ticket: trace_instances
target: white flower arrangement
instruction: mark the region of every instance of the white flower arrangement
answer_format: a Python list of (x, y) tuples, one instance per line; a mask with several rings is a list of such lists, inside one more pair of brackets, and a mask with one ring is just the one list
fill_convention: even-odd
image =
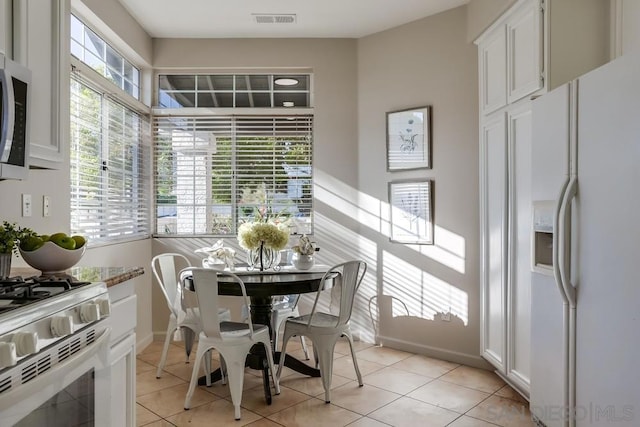
[(266, 248), (277, 250), (281, 250), (287, 245), (289, 237), (288, 227), (284, 226), (280, 226), (270, 222), (248, 222), (240, 225), (238, 235), (238, 241), (241, 247), (247, 250), (257, 249), (262, 245)]
[(314, 252), (319, 250), (319, 248), (316, 248), (309, 238), (309, 237), (303, 234), (299, 239), (298, 245), (293, 246), (292, 249), (295, 252), (302, 255), (313, 255)]

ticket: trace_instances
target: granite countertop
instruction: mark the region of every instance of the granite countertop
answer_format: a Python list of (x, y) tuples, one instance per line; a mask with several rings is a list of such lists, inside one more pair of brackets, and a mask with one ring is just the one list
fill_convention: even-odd
[[(82, 267), (78, 266), (67, 270), (66, 273), (72, 276), (79, 281), (101, 282), (105, 282), (107, 287), (111, 287), (144, 274), (144, 267)], [(28, 267), (17, 267), (11, 269), (11, 276), (19, 275), (25, 277), (39, 276), (41, 271)]]

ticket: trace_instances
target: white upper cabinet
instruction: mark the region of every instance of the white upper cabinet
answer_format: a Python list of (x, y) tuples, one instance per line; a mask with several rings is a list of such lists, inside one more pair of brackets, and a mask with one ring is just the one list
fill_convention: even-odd
[(479, 47), (480, 76), (481, 84), (481, 108), (484, 113), (488, 113), (493, 111), (506, 105), (507, 99), (507, 85), (506, 80), (507, 76), (506, 45), (506, 33), (503, 27), (499, 27), (496, 31), (489, 35)]
[(528, 0), (519, 2), (496, 22), (477, 40), (479, 57), (481, 109), (483, 114), (488, 114), (535, 92), (543, 86), (542, 74), (543, 42), (541, 34), (541, 10), (537, 0)]
[(506, 23), (507, 42), (508, 96), (508, 102), (512, 103), (542, 88), (543, 83), (542, 68), (542, 40), (540, 32), (541, 13), (537, 2), (533, 1), (525, 4), (513, 14)]
[(0, 0), (0, 53), (4, 54), (7, 58), (12, 58), (12, 0)]
[(37, 1), (13, 0), (13, 56), (15, 60), (29, 68), (32, 73), (32, 81), (30, 87), (30, 163), (32, 167), (55, 169), (62, 167), (64, 152), (63, 138), (64, 120), (69, 121), (68, 102), (68, 79), (64, 77), (68, 70), (68, 50), (65, 26), (69, 19), (64, 0), (43, 0)]

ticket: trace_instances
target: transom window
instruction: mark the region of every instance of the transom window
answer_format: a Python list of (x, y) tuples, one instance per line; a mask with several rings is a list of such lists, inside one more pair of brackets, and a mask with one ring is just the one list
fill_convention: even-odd
[(311, 107), (310, 92), (310, 76), (297, 74), (247, 74), (243, 75), (225, 74), (179, 74), (160, 74), (159, 78), (158, 105), (162, 108), (268, 108), (291, 107)]
[(71, 54), (89, 66), (115, 84), (125, 92), (137, 99), (140, 97), (140, 75), (139, 70), (135, 67), (104, 40), (77, 18), (71, 14)]

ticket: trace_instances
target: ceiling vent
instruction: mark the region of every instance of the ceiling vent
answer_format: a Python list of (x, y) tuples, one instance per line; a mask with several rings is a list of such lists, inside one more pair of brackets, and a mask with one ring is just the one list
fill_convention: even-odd
[(253, 17), (256, 23), (261, 24), (291, 24), (296, 23), (296, 14), (252, 14)]

